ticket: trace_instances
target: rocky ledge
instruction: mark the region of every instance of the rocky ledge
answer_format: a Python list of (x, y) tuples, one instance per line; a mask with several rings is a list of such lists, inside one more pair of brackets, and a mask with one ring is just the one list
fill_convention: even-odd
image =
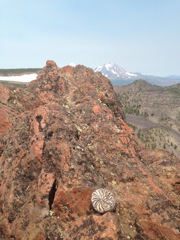
[[(0, 235), (0, 239), (46, 240), (63, 239), (86, 240), (90, 239), (103, 240), (131, 239), (144, 240), (155, 239), (174, 240), (179, 239), (179, 195), (180, 177), (178, 173), (179, 159), (164, 151), (145, 149), (137, 143), (133, 130), (126, 124), (122, 107), (108, 79), (98, 73), (94, 73), (92, 69), (79, 65), (74, 68), (69, 66), (59, 69), (54, 61), (47, 61), (46, 65), (39, 74), (36, 80), (32, 82), (28, 86), (18, 87), (0, 84)], [(103, 188), (110, 190), (116, 197), (116, 208), (111, 212), (99, 213), (94, 210), (91, 203), (92, 191)]]

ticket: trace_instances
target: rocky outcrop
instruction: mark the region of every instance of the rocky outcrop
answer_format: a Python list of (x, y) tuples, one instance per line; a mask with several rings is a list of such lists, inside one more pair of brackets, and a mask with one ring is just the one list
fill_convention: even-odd
[[(75, 239), (79, 240), (94, 239), (157, 239), (174, 240), (178, 239), (179, 229), (178, 221), (179, 181), (178, 168), (179, 160), (165, 151), (154, 151), (143, 148), (137, 144), (133, 130), (125, 123), (123, 110), (108, 79), (88, 68), (82, 66), (58, 68), (54, 61), (47, 61), (46, 65), (39, 74), (37, 79), (24, 88), (12, 88), (2, 86), (4, 94), (0, 98), (4, 113), (0, 116), (7, 122), (6, 127), (0, 126), (0, 239), (46, 240), (51, 239)], [(91, 204), (91, 193), (98, 188), (105, 188), (111, 190), (115, 195), (117, 203), (115, 211), (102, 214), (95, 211)]]

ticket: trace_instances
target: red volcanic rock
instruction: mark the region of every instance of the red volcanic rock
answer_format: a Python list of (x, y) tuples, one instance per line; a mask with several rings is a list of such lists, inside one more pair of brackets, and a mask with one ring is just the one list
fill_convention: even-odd
[(11, 113), (11, 109), (6, 106), (7, 103), (9, 98), (10, 98), (10, 90), (4, 86), (0, 84), (0, 137), (1, 137), (5, 134), (6, 134), (11, 125), (10, 117), (9, 114)]
[(0, 104), (0, 124), (1, 122), (0, 127), (0, 136), (2, 136), (7, 133), (7, 132), (11, 125), (8, 112), (9, 109)]
[(0, 99), (1, 103), (7, 103), (7, 102), (10, 97), (10, 90), (6, 87), (1, 84), (0, 85)]
[(56, 68), (57, 67), (56, 63), (52, 60), (47, 60), (46, 63), (46, 67), (51, 68)]
[[(54, 61), (47, 61), (45, 66), (39, 74), (36, 80), (31, 82), (28, 86), (21, 88), (2, 86), (0, 90), (0, 148), (0, 239), (11, 239), (46, 240), (59, 239), (71, 240), (106, 239), (110, 240), (129, 239), (175, 240), (179, 238), (179, 164), (180, 160), (165, 151), (145, 149), (138, 145), (133, 130), (126, 124), (122, 107), (108, 79), (98, 73), (94, 73), (92, 69), (79, 65), (74, 68), (69, 66), (59, 69)], [(91, 193), (98, 188), (107, 188), (115, 194), (117, 202), (116, 210), (102, 214), (96, 213), (91, 204)]]

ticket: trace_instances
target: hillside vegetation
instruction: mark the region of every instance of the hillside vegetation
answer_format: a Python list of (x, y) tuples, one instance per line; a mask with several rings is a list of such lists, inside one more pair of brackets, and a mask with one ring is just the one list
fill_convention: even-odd
[(179, 157), (180, 155), (180, 84), (168, 87), (162, 87), (150, 84), (143, 80), (139, 80), (129, 85), (113, 87), (115, 90), (123, 106), (126, 113), (127, 122), (134, 128), (137, 135), (141, 140), (147, 147), (165, 149)]

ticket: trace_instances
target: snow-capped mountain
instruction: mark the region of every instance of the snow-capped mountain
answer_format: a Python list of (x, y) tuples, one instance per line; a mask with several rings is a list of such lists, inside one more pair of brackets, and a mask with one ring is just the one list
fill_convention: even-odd
[(102, 66), (98, 67), (93, 70), (96, 72), (100, 72), (105, 76), (111, 80), (115, 80), (121, 78), (123, 78), (125, 80), (127, 79), (128, 80), (138, 76), (136, 73), (131, 73), (126, 71), (126, 70), (111, 62), (109, 63), (107, 63)]
[(105, 76), (110, 79), (113, 85), (126, 85), (131, 83), (135, 81), (136, 80), (142, 79), (152, 84), (163, 86), (168, 86), (179, 83), (180, 81), (180, 76), (176, 76), (176, 78), (168, 77), (161, 77), (150, 75), (144, 75), (140, 73), (135, 73), (129, 72), (124, 69), (116, 64), (111, 62), (104, 64), (103, 66), (97, 67), (93, 70), (96, 72), (100, 72)]

